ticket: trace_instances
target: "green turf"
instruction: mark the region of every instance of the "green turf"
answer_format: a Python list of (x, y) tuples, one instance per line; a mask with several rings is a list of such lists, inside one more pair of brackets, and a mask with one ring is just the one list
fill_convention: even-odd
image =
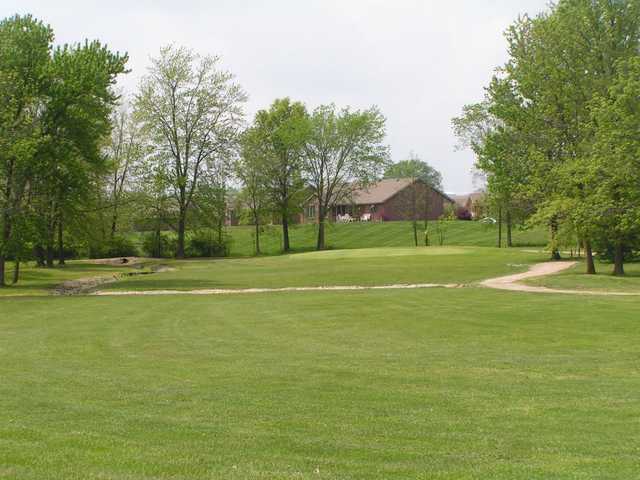
[[(48, 295), (58, 285), (66, 281), (94, 277), (109, 277), (137, 271), (139, 270), (124, 266), (97, 265), (86, 261), (68, 261), (64, 267), (44, 268), (36, 268), (34, 262), (25, 263), (21, 265), (19, 284), (11, 285), (0, 289), (0, 296), (17, 296)], [(13, 264), (8, 263), (7, 281), (11, 280), (13, 273)]]
[[(327, 224), (327, 244), (329, 248), (340, 249), (383, 247), (413, 247), (414, 243), (412, 223), (400, 222), (335, 224), (331, 223)], [(479, 222), (457, 221), (447, 221), (445, 225), (444, 245), (494, 247), (497, 243), (497, 227), (493, 225), (486, 225)], [(226, 228), (226, 232), (231, 242), (231, 256), (254, 256), (254, 226), (235, 226)], [(296, 251), (309, 251), (315, 249), (317, 236), (317, 226), (314, 224), (290, 225), (290, 238), (292, 248)], [(280, 254), (282, 247), (281, 226), (274, 225), (264, 227), (261, 237), (261, 252), (266, 255)], [(548, 241), (546, 232), (541, 229), (523, 230), (516, 228), (513, 234), (514, 246), (523, 246), (544, 247)], [(430, 223), (432, 245), (439, 245), (439, 240), (435, 230), (435, 222)], [(142, 243), (142, 233), (130, 234), (135, 243), (140, 247)], [(420, 224), (419, 241), (422, 245), (424, 241), (423, 225)], [(505, 236), (502, 242), (506, 242)]]
[(152, 275), (132, 277), (116, 283), (102, 286), (102, 290), (158, 290), (169, 289), (186, 290), (202, 288), (261, 288), (340, 285), (374, 285), (432, 283), (469, 283), (488, 278), (526, 270), (529, 264), (546, 260), (545, 254), (512, 249), (469, 247), (414, 247), (410, 248), (380, 248), (352, 250), (335, 250), (256, 258), (204, 260), (170, 261), (166, 263), (176, 270)]
[(635, 292), (640, 293), (640, 263), (629, 263), (625, 264), (625, 276), (619, 277), (612, 275), (613, 265), (606, 263), (600, 263), (596, 262), (597, 275), (587, 275), (584, 273), (586, 269), (583, 260), (569, 270), (553, 276), (531, 279), (525, 283), (559, 289), (568, 289), (611, 292)]
[(474, 287), (450, 290), (297, 293), (223, 297), (138, 297), (4, 298), (0, 302), (0, 478), (33, 480), (88, 479), (463, 479), (631, 479), (637, 477), (640, 406), (638, 364), (640, 303), (630, 298), (555, 296), (504, 292)]
[[(410, 222), (386, 222), (376, 223), (327, 224), (327, 243), (330, 248), (341, 249), (382, 247), (409, 247), (414, 246), (413, 228)], [(497, 238), (497, 226), (485, 225), (478, 222), (452, 221), (445, 224), (444, 245), (476, 246), (491, 247), (496, 246)], [(254, 255), (254, 240), (253, 227), (229, 227), (228, 232), (232, 241), (231, 248), (232, 255), (241, 256)], [(313, 250), (316, 244), (317, 226), (313, 224), (293, 225), (290, 231), (292, 248), (300, 251)], [(522, 230), (514, 229), (514, 245), (519, 246), (544, 246), (547, 242), (547, 235), (542, 229)], [(263, 253), (270, 254), (278, 253), (281, 249), (281, 230), (279, 226), (269, 226), (261, 239)], [(435, 222), (430, 222), (431, 244), (438, 245), (439, 241), (435, 231)], [(424, 242), (422, 227), (420, 224), (419, 241)]]

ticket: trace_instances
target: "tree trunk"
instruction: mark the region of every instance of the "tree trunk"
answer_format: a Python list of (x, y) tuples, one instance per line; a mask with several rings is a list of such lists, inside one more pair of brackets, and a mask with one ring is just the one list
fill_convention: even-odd
[(417, 222), (414, 218), (413, 225), (413, 231), (415, 247), (419, 246), (418, 245), (418, 229)]
[(286, 212), (282, 214), (282, 219), (283, 241), (283, 251), (285, 252), (290, 252), (289, 232), (288, 217)]
[(260, 226), (259, 221), (257, 215), (254, 220), (255, 226), (255, 249), (256, 255), (260, 255), (261, 254), (260, 245)]
[(614, 258), (614, 270), (613, 275), (618, 276), (624, 276), (624, 248), (623, 243), (619, 242), (615, 245)]
[(39, 244), (34, 247), (34, 254), (36, 258), (36, 266), (39, 267), (45, 267), (45, 254), (44, 249), (41, 244)]
[(160, 227), (158, 226), (155, 231), (155, 244), (153, 249), (154, 251), (152, 252), (153, 256), (157, 258), (161, 258), (163, 254), (161, 240), (162, 240)]
[(185, 218), (186, 212), (182, 211), (179, 215), (178, 228), (178, 234), (177, 245), (176, 258), (183, 259), (185, 255), (185, 223), (186, 225)]
[[(2, 232), (2, 237), (0, 243), (0, 288), (6, 286), (5, 275), (6, 250), (11, 234), (11, 216), (8, 208), (5, 208), (2, 217), (2, 223), (3, 227)], [(6, 183), (3, 194), (4, 194), (4, 202), (7, 207), (9, 205), (12, 195), (13, 170), (14, 166), (14, 159), (12, 158), (9, 162), (5, 174)]]
[(498, 212), (498, 248), (502, 248), (502, 207), (499, 207)]
[(4, 253), (0, 253), (0, 288), (4, 287), (6, 286), (5, 281), (5, 261), (6, 261)]
[(511, 248), (512, 246), (513, 248), (512, 237), (512, 223), (511, 212), (507, 209), (506, 215), (507, 237), (507, 247)]
[(55, 223), (51, 223), (47, 226), (46, 239), (46, 268), (53, 268), (54, 266), (55, 251), (54, 246), (54, 239), (56, 226)]
[(65, 265), (65, 258), (63, 238), (63, 227), (62, 220), (60, 217), (58, 224), (58, 262), (60, 266)]
[(318, 232), (317, 243), (316, 250), (325, 250), (325, 222), (326, 216), (321, 212), (319, 207), (318, 222)]
[(20, 265), (20, 261), (21, 260), (17, 259), (15, 261), (13, 274), (12, 283), (13, 285), (17, 284), (19, 280)]
[(586, 259), (587, 269), (586, 273), (591, 275), (596, 274), (595, 264), (594, 262), (592, 248), (590, 240), (585, 240), (584, 244)]
[(110, 233), (110, 237), (112, 240), (115, 236), (117, 229), (117, 219), (118, 215), (116, 206), (114, 208), (112, 219)]
[(551, 258), (553, 260), (561, 260), (560, 252), (556, 243), (557, 238), (558, 228), (557, 221), (553, 218), (550, 225), (551, 235), (551, 243), (552, 247)]

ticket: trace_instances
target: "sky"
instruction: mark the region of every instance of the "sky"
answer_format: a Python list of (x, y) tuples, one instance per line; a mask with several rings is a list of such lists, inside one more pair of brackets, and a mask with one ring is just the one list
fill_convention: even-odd
[(387, 118), (387, 140), (394, 161), (405, 159), (413, 152), (442, 173), (445, 192), (467, 193), (477, 189), (472, 173), (474, 157), (471, 151), (455, 149), (457, 141), (451, 130), (451, 118), (459, 114), (463, 105), (481, 100), (495, 68), (506, 61), (507, 55), (503, 32), (521, 13), (535, 15), (546, 8), (548, 0), (249, 0), (172, 1), (166, 0), (1, 0), (0, 17), (30, 13), (52, 26), (59, 44), (98, 39), (114, 50), (128, 53), (130, 73), (118, 81), (125, 92), (134, 92), (152, 57), (157, 55), (162, 46), (172, 44), (188, 47), (201, 54), (221, 56), (221, 66), (232, 72), (249, 96), (245, 111), (249, 122), (257, 110), (268, 107), (274, 99), (287, 96), (304, 102), (310, 109), (327, 102), (359, 109), (377, 105)]

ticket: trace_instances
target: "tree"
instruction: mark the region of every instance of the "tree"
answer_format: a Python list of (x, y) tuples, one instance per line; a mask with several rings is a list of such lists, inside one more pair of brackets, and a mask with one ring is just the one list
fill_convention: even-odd
[(216, 162), (230, 155), (235, 147), (243, 115), (242, 106), (247, 97), (239, 85), (233, 82), (233, 74), (218, 69), (219, 57), (206, 56), (202, 57), (187, 49), (170, 46), (161, 49), (159, 56), (153, 59), (147, 75), (143, 79), (135, 99), (135, 116), (140, 122), (152, 145), (159, 153), (152, 158), (166, 164), (166, 168), (156, 169), (167, 174), (167, 182), (177, 205), (177, 229), (178, 239), (176, 256), (183, 259), (185, 251), (185, 233), (188, 213), (202, 177), (216, 166)]
[(252, 221), (255, 228), (255, 252), (257, 256), (261, 253), (260, 242), (260, 237), (261, 219), (266, 211), (269, 204), (269, 199), (265, 174), (265, 167), (264, 163), (267, 156), (264, 150), (265, 146), (260, 137), (260, 132), (254, 128), (250, 128), (244, 132), (241, 143), (241, 153), (235, 165), (235, 174), (242, 183), (243, 187), (242, 198), (246, 204), (251, 213)]
[(302, 151), (309, 133), (309, 125), (307, 112), (305, 106), (299, 102), (293, 102), (288, 98), (276, 99), (268, 110), (261, 110), (256, 114), (253, 126), (255, 130), (254, 140), (262, 143), (261, 151), (263, 156), (262, 169), (266, 187), (272, 204), (281, 219), (283, 236), (283, 251), (290, 251), (289, 228), (290, 217), (297, 207), (295, 200), (300, 194), (304, 187), (301, 174)]
[[(529, 193), (538, 209), (545, 211), (541, 217), (550, 223), (553, 246), (561, 220), (572, 221), (582, 237), (589, 257), (591, 237), (597, 229), (597, 221), (589, 208), (574, 208), (587, 202), (588, 191), (585, 186), (585, 174), (590, 171), (592, 142), (594, 134), (591, 122), (591, 102), (595, 95), (604, 95), (614, 76), (616, 62), (637, 55), (637, 47), (640, 36), (640, 3), (636, 0), (609, 1), (603, 0), (562, 0), (552, 6), (550, 11), (533, 19), (526, 17), (521, 18), (507, 31), (510, 59), (501, 71), (519, 100), (520, 119), (529, 137), (529, 155), (532, 171)], [(591, 257), (586, 264), (591, 268), (593, 264)], [(577, 217), (576, 212), (584, 214), (582, 218)], [(574, 211), (558, 210), (569, 207)]]
[(594, 144), (592, 169), (588, 172), (589, 203), (607, 233), (607, 240), (613, 245), (614, 255), (614, 275), (624, 275), (624, 258), (625, 246), (635, 244), (640, 235), (640, 56), (618, 64), (618, 73), (606, 96), (599, 96), (594, 99), (593, 118), (596, 135)]
[(390, 165), (384, 172), (384, 178), (411, 178), (418, 179), (435, 189), (442, 190), (442, 177), (441, 173), (424, 161), (420, 159), (417, 155), (411, 152), (409, 158)]
[(365, 185), (377, 177), (388, 164), (389, 150), (383, 143), (385, 136), (385, 118), (376, 107), (361, 111), (351, 111), (348, 107), (339, 111), (331, 104), (317, 107), (310, 118), (310, 134), (305, 146), (303, 171), (307, 185), (318, 206), (318, 227), (317, 250), (325, 249), (325, 223), (327, 215), (336, 201), (349, 197), (355, 187)]
[[(16, 258), (20, 258), (31, 235), (39, 253), (46, 244), (46, 266), (53, 266), (55, 234), (61, 244), (64, 216), (69, 217), (78, 213), (82, 201), (91, 191), (90, 177), (104, 166), (104, 159), (100, 153), (100, 145), (110, 128), (109, 116), (117, 98), (112, 91), (116, 76), (124, 72), (127, 56), (112, 52), (96, 41), (73, 45), (64, 45), (52, 50), (52, 30), (31, 17), (16, 16), (0, 23), (0, 83), (3, 105), (0, 123), (0, 142), (4, 148), (0, 154), (0, 175), (4, 181), (1, 252), (0, 257), (0, 283), (4, 285), (4, 265), (8, 246), (12, 244)], [(14, 230), (19, 215), (21, 220), (28, 214), (33, 221), (19, 223), (29, 227), (30, 235)]]
[(0, 287), (5, 285), (5, 265), (12, 241), (16, 219), (20, 216), (25, 206), (24, 200), (28, 190), (32, 161), (41, 139), (38, 121), (38, 110), (42, 96), (46, 88), (47, 72), (53, 35), (51, 28), (30, 16), (14, 16), (0, 22), (0, 180), (2, 184), (0, 203)]
[(118, 99), (113, 90), (117, 75), (125, 72), (127, 56), (112, 52), (98, 41), (86, 41), (81, 44), (60, 46), (54, 50), (49, 67), (49, 80), (46, 97), (41, 107), (40, 118), (44, 139), (35, 155), (33, 189), (38, 197), (40, 218), (44, 236), (40, 239), (46, 250), (46, 265), (52, 268), (55, 251), (56, 232), (60, 240), (63, 222), (78, 214), (84, 200), (92, 195), (92, 179), (96, 173), (105, 173), (106, 163), (101, 147), (111, 128), (110, 117)]
[(118, 229), (118, 223), (125, 196), (127, 192), (126, 188), (137, 165), (142, 159), (145, 153), (144, 147), (139, 129), (126, 105), (122, 105), (118, 110), (114, 112), (111, 119), (112, 131), (105, 149), (105, 153), (107, 157), (109, 173), (106, 179), (107, 194), (107, 203), (111, 210), (110, 227), (110, 236), (112, 240)]

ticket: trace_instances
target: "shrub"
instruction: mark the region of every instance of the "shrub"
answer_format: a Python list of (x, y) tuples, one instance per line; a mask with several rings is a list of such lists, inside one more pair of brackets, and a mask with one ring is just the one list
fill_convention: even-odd
[(114, 236), (113, 238), (106, 242), (98, 244), (89, 245), (89, 258), (109, 258), (118, 257), (137, 256), (139, 252), (132, 240), (124, 236)]
[(457, 219), (460, 220), (469, 221), (473, 218), (471, 213), (466, 207), (460, 206), (456, 208), (455, 214)]
[(229, 242), (228, 238), (224, 238), (220, 242), (217, 232), (212, 229), (202, 229), (191, 234), (187, 240), (186, 247), (185, 256), (190, 257), (218, 257), (227, 256), (229, 252)]
[(148, 232), (143, 236), (142, 249), (145, 255), (149, 257), (160, 258), (170, 258), (175, 255), (176, 247), (176, 240), (174, 236), (166, 233), (158, 232)]

